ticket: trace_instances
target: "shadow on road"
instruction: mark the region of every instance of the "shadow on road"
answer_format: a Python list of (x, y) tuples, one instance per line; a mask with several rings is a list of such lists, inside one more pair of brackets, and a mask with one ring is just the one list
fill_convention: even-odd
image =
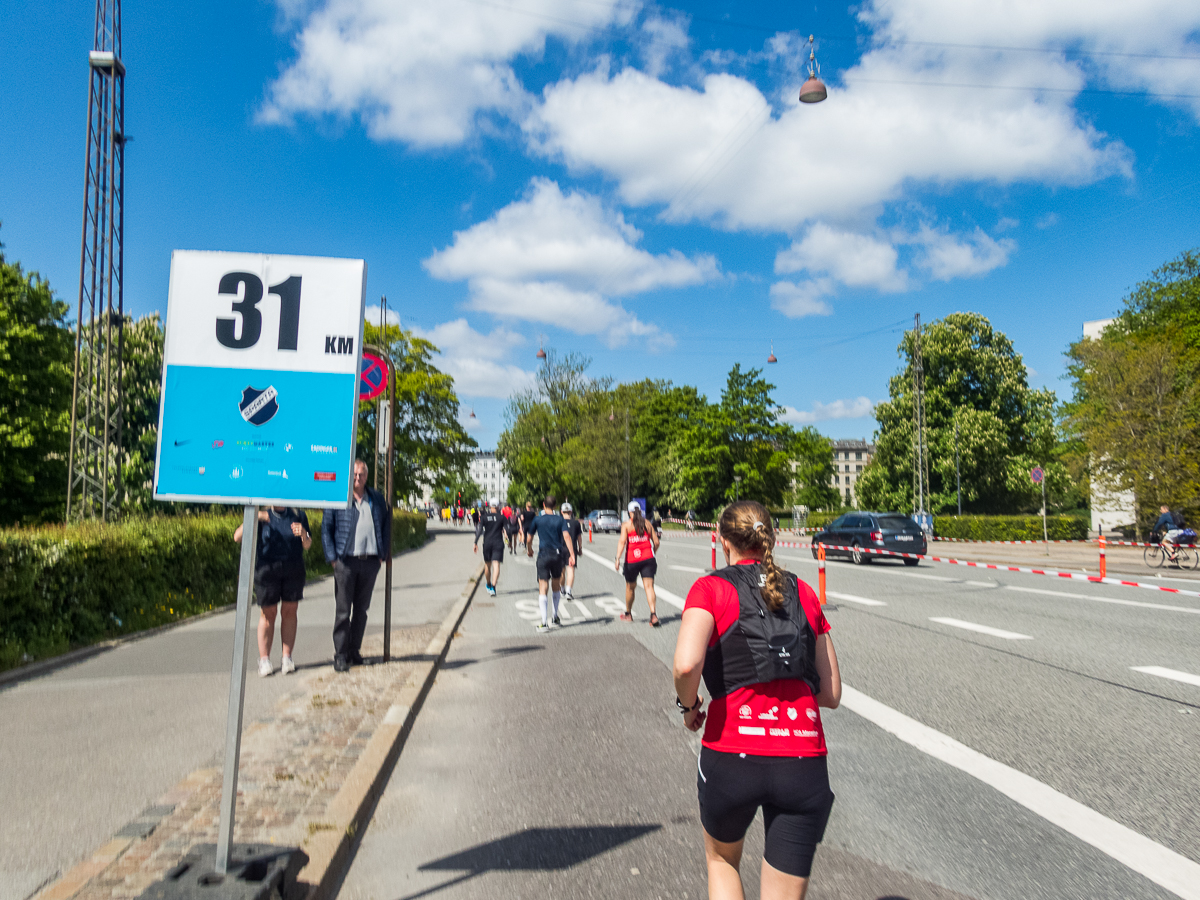
[(483, 662), (510, 657), (514, 655), (534, 651), (540, 651), (545, 649), (543, 645), (520, 645), (520, 646), (498, 647), (491, 655), (479, 658), (451, 660), (444, 663), (440, 668), (450, 670), (457, 669)]
[(661, 824), (605, 826), (530, 828), (460, 852), (420, 866), (419, 871), (466, 871), (461, 875), (423, 891), (404, 896), (398, 900), (416, 900), (491, 871), (546, 871), (567, 869), (662, 828)]

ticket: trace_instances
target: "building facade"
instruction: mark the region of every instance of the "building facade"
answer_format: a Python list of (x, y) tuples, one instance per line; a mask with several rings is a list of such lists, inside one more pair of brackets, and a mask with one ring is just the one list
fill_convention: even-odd
[(503, 506), (507, 497), (510, 480), (500, 460), (498, 460), (494, 451), (480, 451), (475, 453), (474, 459), (469, 463), (469, 475), (474, 482), (479, 485), (484, 495), (485, 500), (495, 498)]
[[(1136, 505), (1134, 493), (1130, 491), (1119, 491), (1110, 494), (1104, 491), (1093, 480), (1089, 502), (1091, 521), (1091, 530), (1095, 533), (1132, 526), (1136, 519)], [(1083, 322), (1083, 337), (1099, 341), (1105, 327), (1113, 322), (1112, 318)], [(1099, 462), (1093, 457), (1092, 462), (1093, 468), (1097, 468)], [(1103, 465), (1104, 459), (1100, 459), (1099, 465)]]
[(842, 496), (845, 505), (852, 508), (858, 506), (858, 498), (856, 488), (857, 481), (873, 457), (875, 445), (869, 444), (864, 440), (849, 439), (832, 441), (834, 473), (832, 477), (832, 483)]

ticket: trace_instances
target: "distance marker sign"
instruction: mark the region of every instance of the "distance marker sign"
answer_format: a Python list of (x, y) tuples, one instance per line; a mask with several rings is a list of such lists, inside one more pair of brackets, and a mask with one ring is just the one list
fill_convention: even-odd
[(165, 331), (164, 359), (154, 497), (163, 500), (258, 505), (344, 507), (349, 500), (356, 436), (366, 265), (362, 260), (196, 251), (173, 252)]

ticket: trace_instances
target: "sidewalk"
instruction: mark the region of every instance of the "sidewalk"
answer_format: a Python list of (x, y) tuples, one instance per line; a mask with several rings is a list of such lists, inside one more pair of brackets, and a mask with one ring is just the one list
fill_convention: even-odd
[[(215, 842), (221, 781), (221, 752), (232, 630), (232, 613), (146, 640), (120, 656), (109, 654), (1, 694), (6, 702), (19, 701), (27, 717), (36, 716), (32, 703), (39, 699), (56, 722), (62, 702), (74, 700), (75, 685), (90, 685), (86, 699), (104, 704), (101, 713), (117, 721), (107, 731), (79, 734), (47, 751), (28, 726), (12, 740), (10, 775), (33, 784), (20, 794), (8, 791), (6, 820), (15, 828), (36, 828), (56, 839), (73, 831), (70, 811), (47, 810), (36, 798), (54, 787), (38, 770), (68, 765), (78, 770), (78, 782), (61, 800), (105, 811), (106, 831), (89, 828), (86, 845), (62, 858), (60, 873), (40, 889), (37, 900), (132, 898), (161, 876), (195, 843)], [(328, 624), (313, 624), (311, 641), (302, 620), (300, 648), (317, 658), (301, 662), (296, 676), (261, 679), (249, 671), (239, 783), (236, 841), (299, 846), (313, 859), (301, 880), (342, 853), (363, 801), (407, 733), (456, 622), (466, 605), (477, 568), (465, 540), (441, 534), (434, 541), (397, 559), (391, 662), (382, 665), (382, 602), (375, 603), (363, 652), (371, 664), (338, 676), (329, 664)], [(134, 669), (118, 678), (86, 676), (94, 666), (125, 665), (136, 654), (144, 664), (167, 654), (178, 660), (182, 642), (202, 635), (207, 641), (191, 653), (208, 662), (219, 652), (224, 675), (187, 676), (190, 698), (167, 696), (174, 708), (153, 708), (145, 691), (162, 680), (158, 672)], [(204, 703), (204, 741), (215, 749), (189, 748), (191, 765), (179, 766), (175, 733), (182, 724), (195, 733), (198, 722), (182, 711)], [(309, 585), (302, 610), (311, 616), (327, 604), (332, 613), (331, 582), (327, 579)], [(111, 755), (124, 756), (124, 780), (118, 779), (119, 797), (107, 776)], [(141, 740), (127, 747), (115, 735), (135, 730)], [(140, 772), (159, 785), (150, 792), (136, 782)], [(129, 809), (114, 821), (108, 808)], [(72, 866), (89, 848), (101, 848)], [(20, 846), (10, 846), (3, 856), (21, 852)], [(36, 882), (16, 896), (28, 897)], [(52, 725), (37, 723), (38, 735)], [(55, 803), (66, 789), (59, 783)], [(162, 781), (163, 770), (177, 773)], [(86, 756), (78, 741), (88, 741)]]

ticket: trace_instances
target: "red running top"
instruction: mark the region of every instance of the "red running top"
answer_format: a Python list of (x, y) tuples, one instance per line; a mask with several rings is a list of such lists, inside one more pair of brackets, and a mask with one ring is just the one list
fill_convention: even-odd
[[(707, 709), (707, 718), (702, 744), (716, 751), (765, 756), (822, 756), (827, 754), (820, 713), (809, 685), (802, 680), (784, 679), (737, 688), (724, 697), (713, 699)], [(705, 575), (693, 582), (684, 609), (701, 608), (713, 615), (716, 625), (708, 646), (715, 647), (718, 641), (739, 619), (739, 602), (736, 589), (727, 580)], [(800, 604), (815, 634), (819, 636), (831, 630), (815, 593), (805, 582), (799, 581)], [(755, 560), (744, 560), (739, 564), (753, 564)]]
[(651, 538), (651, 526), (647, 523), (645, 535), (639, 536), (635, 530), (630, 531), (627, 538), (625, 563), (630, 564), (635, 564), (654, 558), (653, 544)]

